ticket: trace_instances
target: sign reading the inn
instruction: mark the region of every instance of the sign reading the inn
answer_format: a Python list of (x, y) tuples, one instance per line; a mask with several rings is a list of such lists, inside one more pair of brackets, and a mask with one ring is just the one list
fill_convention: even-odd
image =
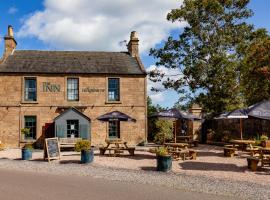
[(86, 87), (88, 88), (84, 88), (83, 87), (82, 92), (89, 93), (96, 93), (105, 92), (105, 89), (100, 89), (92, 88)]
[(53, 84), (49, 82), (43, 82), (43, 92), (60, 92), (60, 85), (56, 84)]

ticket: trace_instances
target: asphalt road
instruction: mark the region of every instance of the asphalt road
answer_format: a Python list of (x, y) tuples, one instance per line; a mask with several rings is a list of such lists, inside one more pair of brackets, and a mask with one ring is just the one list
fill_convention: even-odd
[(105, 180), (103, 179), (98, 179), (90, 177), (68, 176), (61, 176), (50, 174), (33, 173), (7, 170), (0, 170), (0, 199), (7, 200), (86, 200), (90, 199), (103, 200), (165, 200), (169, 199), (171, 200), (175, 199), (180, 200), (193, 200), (197, 199), (204, 200), (214, 200), (233, 199), (233, 198), (211, 195), (199, 193), (189, 192), (174, 189), (165, 187), (158, 187), (150, 185)]

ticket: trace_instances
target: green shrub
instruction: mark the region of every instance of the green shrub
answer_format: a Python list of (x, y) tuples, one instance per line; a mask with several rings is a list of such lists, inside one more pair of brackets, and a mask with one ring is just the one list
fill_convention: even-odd
[(269, 139), (268, 138), (266, 135), (262, 135), (260, 138), (261, 141), (265, 141)]
[(168, 149), (165, 147), (160, 147), (156, 149), (156, 155), (159, 156), (165, 156), (169, 155)]
[(90, 150), (91, 146), (91, 142), (88, 140), (83, 140), (76, 142), (75, 147), (75, 151), (80, 152), (83, 150), (85, 151), (86, 150)]
[(170, 140), (173, 138), (173, 122), (169, 120), (157, 120), (155, 123), (157, 130), (158, 128), (158, 132), (154, 137), (154, 141), (158, 143), (163, 143), (165, 142), (163, 141)]
[(29, 143), (27, 144), (25, 144), (23, 148), (24, 149), (33, 150), (33, 145)]

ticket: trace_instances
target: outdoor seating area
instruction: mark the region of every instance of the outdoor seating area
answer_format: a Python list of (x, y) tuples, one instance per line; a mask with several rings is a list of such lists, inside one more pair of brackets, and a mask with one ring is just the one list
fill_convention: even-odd
[(233, 144), (224, 145), (223, 149), (224, 151), (224, 156), (227, 157), (233, 157), (237, 155), (238, 155), (239, 150), (240, 151), (249, 155), (247, 158), (247, 167), (252, 171), (257, 171), (259, 163), (261, 162), (261, 167), (270, 166), (270, 148), (265, 148), (261, 146), (254, 146), (255, 142), (256, 141), (250, 140), (232, 140), (231, 143)]
[[(196, 159), (178, 159), (172, 161), (172, 172), (179, 174), (184, 174), (196, 176), (205, 176), (220, 179), (226, 179), (264, 184), (270, 184), (270, 179), (264, 178), (270, 176), (270, 166), (266, 164), (262, 168), (258, 162), (258, 167), (256, 172), (254, 172), (248, 168), (247, 158), (250, 157), (249, 153), (245, 151), (239, 151), (239, 155), (229, 158), (223, 156), (223, 147), (200, 144), (199, 146), (189, 151), (191, 154), (195, 151), (197, 155)], [(99, 149), (95, 147), (94, 154), (94, 160), (93, 165), (96, 167), (100, 166), (105, 167), (149, 171), (156, 171), (156, 155), (148, 151), (155, 145), (152, 144), (147, 147), (142, 147), (136, 146), (135, 155), (131, 156), (128, 151), (125, 151), (118, 156), (107, 156), (101, 155)], [(56, 164), (58, 163), (61, 165), (79, 163), (80, 161), (80, 153), (72, 151), (63, 151), (61, 154), (61, 160), (51, 161)], [(3, 159), (20, 160), (21, 156), (21, 152), (20, 149), (7, 149), (0, 152), (0, 158)], [(43, 161), (43, 150), (33, 150), (33, 157), (31, 161), (25, 163), (41, 162), (45, 165), (50, 164)], [(107, 150), (105, 155), (108, 153)]]
[(107, 139), (104, 141), (108, 144), (105, 146), (99, 147), (100, 155), (105, 155), (105, 154), (107, 150), (109, 154), (107, 155), (112, 156), (119, 156), (125, 152), (123, 151), (127, 151), (130, 154), (128, 155), (134, 156), (135, 154), (135, 147), (129, 147), (127, 143), (128, 142), (123, 141), (120, 139)]

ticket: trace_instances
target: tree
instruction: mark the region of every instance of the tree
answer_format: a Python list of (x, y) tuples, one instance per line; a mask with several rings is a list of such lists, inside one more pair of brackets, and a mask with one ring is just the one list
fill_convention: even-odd
[(163, 108), (159, 105), (158, 104), (156, 105), (153, 104), (151, 99), (148, 95), (147, 100), (147, 106), (148, 122), (148, 141), (153, 141), (155, 136), (158, 132), (156, 125), (157, 118), (151, 118), (151, 116), (155, 113), (165, 110), (164, 108)]
[(157, 129), (157, 133), (154, 137), (154, 141), (158, 143), (162, 144), (167, 140), (171, 140), (173, 137), (173, 121), (169, 120), (156, 120), (155, 123), (155, 125)]
[(253, 104), (263, 100), (270, 99), (270, 37), (265, 37), (259, 41), (257, 40), (252, 43), (249, 47), (246, 53), (245, 57), (243, 61), (243, 72), (241, 80), (242, 87), (243, 89), (243, 93), (245, 97), (247, 105)]
[[(244, 21), (253, 14), (247, 7), (249, 0), (184, 0), (183, 4), (180, 8), (172, 10), (167, 16), (167, 19), (173, 23), (179, 21), (181, 22), (185, 21), (188, 25), (179, 33), (179, 37), (170, 36), (165, 43), (163, 47), (150, 50), (150, 54), (159, 60), (155, 63), (159, 66), (163, 65), (168, 68), (173, 69), (178, 68), (181, 72), (178, 79), (172, 79), (169, 77), (163, 82), (163, 86), (167, 89), (173, 89), (180, 93), (190, 91), (193, 95), (193, 101), (199, 103), (206, 112), (218, 113), (227, 110), (231, 110), (241, 106), (243, 101), (241, 96), (239, 80), (240, 76), (240, 56), (237, 49), (248, 41), (254, 27), (248, 24)], [(158, 81), (166, 75), (160, 71), (155, 70), (150, 73), (151, 80)]]

